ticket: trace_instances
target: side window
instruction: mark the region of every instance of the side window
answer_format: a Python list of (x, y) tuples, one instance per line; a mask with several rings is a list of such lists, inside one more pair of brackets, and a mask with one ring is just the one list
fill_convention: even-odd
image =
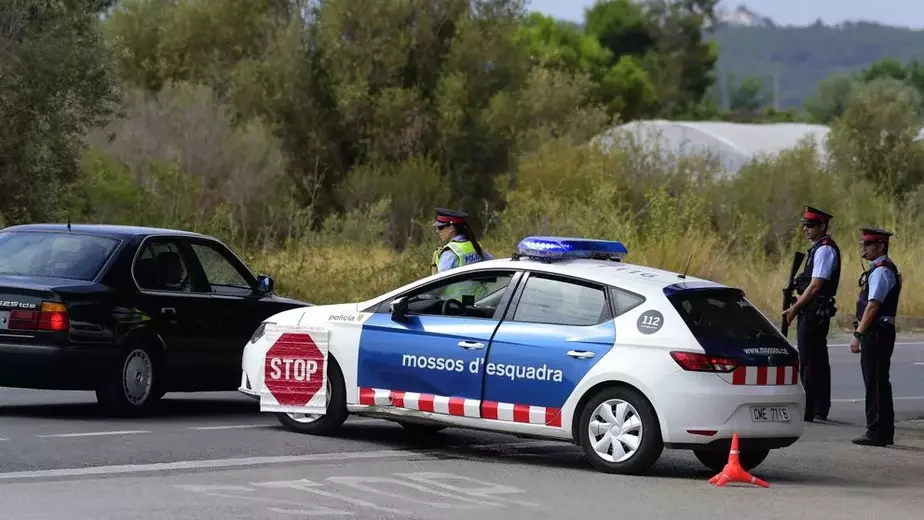
[(193, 282), (188, 268), (176, 243), (169, 241), (148, 241), (134, 264), (133, 272), (140, 289), (148, 290), (193, 293)]
[(209, 284), (214, 293), (232, 295), (249, 295), (253, 289), (247, 281), (221, 252), (213, 246), (195, 243), (190, 246), (199, 261)]
[(642, 304), (646, 299), (642, 296), (622, 289), (614, 288), (610, 291), (613, 297), (614, 316), (619, 316)]
[(517, 306), (513, 321), (546, 323), (576, 326), (584, 326), (598, 324), (609, 315), (605, 292), (603, 288), (594, 285), (560, 280), (539, 275), (531, 274), (527, 281), (522, 295)]
[(472, 273), (462, 277), (454, 277), (437, 284), (431, 285), (408, 295), (408, 314), (425, 315), (461, 316), (477, 318), (492, 318), (515, 274), (511, 272), (492, 272)]

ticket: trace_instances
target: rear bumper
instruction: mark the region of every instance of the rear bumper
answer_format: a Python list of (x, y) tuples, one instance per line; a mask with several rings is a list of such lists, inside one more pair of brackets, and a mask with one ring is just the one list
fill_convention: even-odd
[[(732, 437), (737, 434), (743, 449), (777, 449), (787, 447), (798, 441), (804, 432), (805, 393), (800, 384), (768, 385), (734, 385), (711, 373), (679, 373), (675, 384), (663, 389), (658, 412), (666, 418), (669, 428), (664, 437), (666, 447), (677, 449), (696, 449), (728, 451)], [(789, 415), (788, 420), (768, 421), (756, 421), (751, 407), (785, 408)]]
[(58, 390), (94, 390), (107, 364), (116, 357), (116, 350), (102, 345), (96, 345), (92, 347), (15, 344), (0, 342), (0, 386), (23, 388)]

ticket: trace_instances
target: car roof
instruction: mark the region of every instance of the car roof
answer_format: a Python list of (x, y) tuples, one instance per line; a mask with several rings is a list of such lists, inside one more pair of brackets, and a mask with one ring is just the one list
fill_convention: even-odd
[(531, 258), (521, 257), (517, 259), (505, 258), (485, 261), (454, 269), (455, 272), (466, 269), (515, 268), (561, 275), (598, 282), (641, 294), (650, 294), (652, 290), (660, 292), (685, 289), (704, 288), (730, 288), (729, 286), (709, 280), (688, 275), (682, 278), (678, 272), (630, 263), (599, 259), (564, 259), (545, 262)]
[(5, 228), (0, 231), (33, 232), (69, 232), (79, 234), (93, 235), (119, 239), (128, 239), (141, 236), (163, 235), (213, 239), (212, 237), (192, 232), (170, 229), (151, 227), (96, 224), (71, 224), (69, 230), (67, 224), (47, 224), (28, 224), (9, 227)]

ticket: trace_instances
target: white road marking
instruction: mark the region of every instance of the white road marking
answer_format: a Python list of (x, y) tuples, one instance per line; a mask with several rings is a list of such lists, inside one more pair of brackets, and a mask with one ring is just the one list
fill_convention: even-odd
[(384, 419), (368, 418), (366, 419), (361, 419), (349, 420), (345, 423), (350, 424), (379, 424), (392, 422)]
[[(893, 344), (897, 347), (902, 346), (915, 346), (924, 347), (924, 342), (918, 341), (914, 341), (912, 342), (896, 342)], [(850, 343), (828, 343), (828, 348), (837, 347), (849, 347)], [(793, 343), (793, 346), (798, 348), (797, 344)]]
[[(865, 401), (865, 398), (861, 397), (860, 398), (844, 399), (832, 399), (831, 402), (848, 403), (861, 403)], [(910, 400), (924, 400), (924, 396), (907, 396), (903, 397), (893, 397), (893, 401)]]
[(914, 362), (913, 365), (920, 366), (924, 366), (924, 362)]
[(90, 432), (77, 433), (55, 434), (38, 435), (37, 437), (44, 438), (59, 438), (82, 437), (96, 436), (117, 435), (139, 434), (144, 433), (152, 433), (151, 431), (133, 430), (128, 430), (126, 431), (112, 431)]
[[(270, 427), (275, 426), (275, 423), (263, 423), (261, 424), (248, 424), (230, 425), (208, 426), (189, 427), (188, 430), (201, 431), (229, 430), (240, 429), (246, 429)], [(346, 424), (380, 424), (387, 421), (383, 419), (373, 419), (362, 419), (348, 420)]]
[(246, 466), (305, 462), (377, 459), (415, 456), (420, 454), (410, 451), (386, 450), (353, 452), (340, 452), (294, 456), (272, 456), (224, 459), (182, 461), (162, 463), (104, 466), (27, 471), (21, 471), (0, 473), (0, 480), (98, 475), (106, 475), (126, 473), (140, 473), (178, 470), (239, 467)]
[(272, 423), (266, 423), (262, 424), (255, 424), (233, 425), (209, 426), (195, 427), (191, 427), (187, 429), (200, 431), (219, 430), (244, 429), (266, 427), (272, 426)]

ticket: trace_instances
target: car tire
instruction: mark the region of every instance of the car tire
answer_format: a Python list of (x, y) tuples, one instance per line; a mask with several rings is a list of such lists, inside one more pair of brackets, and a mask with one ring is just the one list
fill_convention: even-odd
[(316, 415), (285, 413), (276, 413), (277, 418), (284, 427), (294, 432), (298, 433), (323, 436), (331, 433), (338, 429), (345, 421), (349, 414), (346, 405), (346, 395), (345, 384), (341, 368), (333, 357), (329, 357), (326, 388), (328, 397), (326, 414)]
[[(614, 474), (641, 474), (651, 468), (660, 456), (664, 448), (658, 419), (652, 404), (639, 391), (626, 387), (610, 387), (600, 391), (587, 400), (578, 419), (578, 442), (591, 465), (599, 471)], [(619, 446), (621, 453), (613, 451), (614, 446)], [(609, 443), (597, 444), (607, 438)], [(635, 443), (635, 450), (631, 451), (631, 443)], [(614, 432), (618, 443), (613, 443)], [(594, 447), (600, 445), (600, 452)], [(599, 429), (606, 426), (610, 428), (603, 430)]]
[(163, 394), (164, 383), (162, 375), (162, 351), (159, 347), (149, 343), (136, 343), (124, 349), (116, 359), (106, 367), (102, 379), (102, 385), (96, 389), (96, 397), (106, 415), (115, 416), (138, 416), (147, 415), (159, 401)]
[[(711, 450), (694, 450), (694, 454), (699, 461), (705, 466), (714, 472), (718, 473), (722, 471), (728, 461), (729, 453)], [(739, 461), (742, 467), (745, 471), (749, 471), (757, 467), (766, 459), (771, 450), (757, 450), (755, 451), (741, 451), (739, 454)]]

